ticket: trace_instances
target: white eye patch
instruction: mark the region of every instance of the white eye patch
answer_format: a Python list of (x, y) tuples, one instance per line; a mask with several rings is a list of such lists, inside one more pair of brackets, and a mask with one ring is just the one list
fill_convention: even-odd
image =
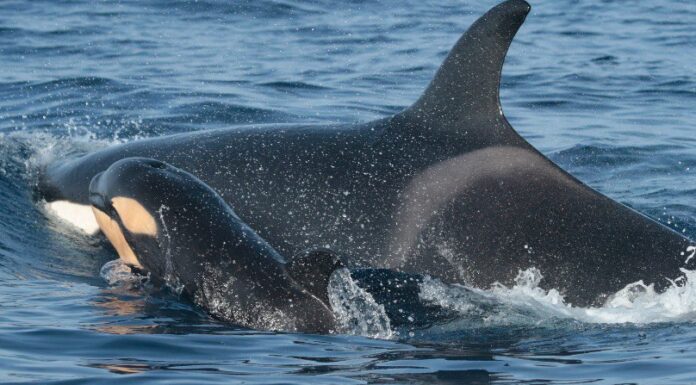
[(112, 205), (117, 212), (121, 221), (121, 222), (126, 230), (133, 234), (142, 235), (148, 235), (154, 237), (158, 234), (156, 221), (150, 213), (137, 201), (131, 198), (121, 197), (116, 197), (111, 200)]

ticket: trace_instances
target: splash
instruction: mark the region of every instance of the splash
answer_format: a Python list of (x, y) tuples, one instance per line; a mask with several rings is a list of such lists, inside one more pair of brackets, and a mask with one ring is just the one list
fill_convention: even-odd
[(159, 209), (156, 211), (159, 216), (162, 227), (162, 238), (166, 240), (165, 257), (165, 265), (164, 280), (166, 285), (178, 295), (181, 295), (185, 287), (185, 285), (181, 283), (178, 276), (175, 271), (171, 247), (172, 239), (166, 223), (164, 213), (169, 210), (169, 207), (165, 205), (161, 205)]
[(528, 269), (519, 273), (514, 287), (508, 288), (499, 284), (494, 285), (491, 289), (485, 290), (454, 284), (446, 284), (435, 278), (425, 277), (421, 284), (419, 297), (423, 302), (440, 307), (445, 310), (455, 312), (457, 316), (453, 323), (457, 328), (468, 329), (502, 326), (542, 326), (546, 323), (558, 318), (566, 318), (570, 316), (564, 312), (564, 304), (557, 291), (553, 290), (545, 292), (537, 286), (542, 277), (538, 269)]
[(108, 262), (103, 265), (100, 270), (100, 277), (104, 279), (110, 286), (139, 286), (145, 283), (149, 280), (149, 276), (141, 275), (133, 272), (131, 268), (124, 262), (120, 259), (116, 259)]
[(476, 289), (458, 285), (449, 285), (433, 278), (426, 278), (421, 285), (421, 300), (458, 312), (459, 316), (470, 321), (479, 320), (479, 326), (534, 325), (552, 324), (556, 320), (563, 319), (588, 323), (616, 324), (621, 323), (643, 324), (661, 322), (683, 322), (696, 320), (696, 270), (682, 270), (683, 275), (671, 281), (671, 285), (661, 293), (656, 292), (653, 285), (646, 285), (642, 280), (632, 283), (610, 296), (603, 306), (595, 307), (576, 307), (568, 303), (556, 289), (545, 290), (538, 286), (543, 278), (542, 272), (535, 268), (519, 271), (514, 285), (510, 287), (495, 283), (489, 290)]
[(329, 299), (332, 308), (341, 327), (341, 333), (365, 336), (374, 338), (389, 339), (396, 336), (391, 327), (390, 322), (383, 305), (378, 304), (370, 294), (356, 284), (347, 269), (338, 269), (331, 276), (328, 289)]
[(696, 320), (696, 270), (681, 269), (683, 275), (673, 280), (668, 288), (660, 293), (656, 292), (653, 285), (646, 285), (641, 281), (630, 284), (610, 297), (603, 307), (597, 308), (582, 309), (578, 317), (587, 322), (620, 323), (684, 322)]

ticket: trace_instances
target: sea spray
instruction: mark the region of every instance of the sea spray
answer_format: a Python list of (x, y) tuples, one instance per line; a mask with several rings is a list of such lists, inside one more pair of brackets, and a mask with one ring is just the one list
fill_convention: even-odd
[(531, 323), (539, 325), (549, 320), (566, 319), (589, 323), (628, 323), (643, 324), (655, 322), (690, 321), (696, 320), (696, 271), (682, 269), (683, 275), (672, 280), (670, 286), (659, 294), (652, 285), (646, 285), (641, 281), (633, 282), (617, 292), (610, 295), (604, 305), (595, 307), (576, 307), (566, 302), (561, 293), (555, 289), (544, 290), (540, 286), (543, 276), (537, 268), (530, 268), (519, 272), (514, 285), (510, 287), (497, 283), (485, 290), (445, 284), (434, 278), (426, 278), (421, 285), (421, 299), (460, 313), (462, 318), (481, 318), (482, 324), (469, 323), (472, 327)]
[(390, 321), (383, 306), (377, 303), (371, 295), (358, 286), (347, 269), (338, 269), (332, 274), (328, 288), (329, 300), (332, 308), (341, 327), (340, 332), (350, 334), (386, 339), (393, 338), (395, 335), (391, 327)]

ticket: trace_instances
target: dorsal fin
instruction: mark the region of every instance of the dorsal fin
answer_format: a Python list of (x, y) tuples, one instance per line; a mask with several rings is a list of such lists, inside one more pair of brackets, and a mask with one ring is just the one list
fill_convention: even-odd
[(331, 275), (337, 269), (344, 267), (343, 263), (338, 255), (327, 249), (320, 248), (307, 250), (293, 256), (286, 266), (286, 270), (292, 279), (307, 291), (322, 301), (328, 306), (330, 306), (328, 295), (328, 286)]
[[(422, 122), (421, 129), (431, 131), (441, 130), (446, 131), (458, 130), (463, 127), (473, 130), (469, 135), (484, 134), (497, 142), (503, 140), (511, 129), (503, 115), (499, 100), (499, 86), (504, 59), (514, 36), (524, 21), (531, 8), (525, 0), (508, 0), (494, 7), (476, 21), (458, 41), (445, 60), (422, 96), (410, 107), (399, 115), (411, 120), (416, 119)], [(487, 132), (476, 132), (479, 127)]]

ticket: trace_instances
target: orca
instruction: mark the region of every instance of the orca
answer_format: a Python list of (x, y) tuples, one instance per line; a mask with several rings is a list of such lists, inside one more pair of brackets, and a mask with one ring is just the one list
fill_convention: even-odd
[(445, 281), (485, 288), (495, 282), (511, 284), (519, 270), (535, 267), (545, 274), (540, 286), (559, 289), (569, 303), (580, 306), (601, 304), (607, 296), (640, 279), (660, 290), (670, 284), (668, 279), (678, 277), (695, 242), (659, 223), (597, 192), (558, 167), (529, 144), (511, 126), (504, 115), (499, 98), (500, 79), (506, 52), (531, 8), (525, 0), (507, 0), (480, 17), (456, 43), (421, 97), (413, 105), (394, 115), (367, 123), (324, 125), (281, 124), (242, 126), (185, 133), (134, 141), (48, 164), (41, 173), (37, 191), (49, 203), (89, 207), (89, 185), (92, 178), (118, 161), (130, 157), (154, 158), (190, 172), (217, 192), (264, 239), (282, 255), (293, 255), (311, 246), (346, 252), (346, 266), (382, 268), (433, 275)]
[(283, 257), (240, 219), (229, 205), (215, 192), (193, 175), (159, 161), (142, 158), (127, 158), (116, 162), (105, 171), (95, 175), (89, 187), (90, 202), (99, 226), (124, 262), (150, 277), (153, 282), (167, 285), (211, 313), (216, 318), (242, 326), (257, 329), (328, 333), (337, 331), (337, 324), (329, 303), (327, 288), (330, 275), (343, 264), (334, 254), (314, 251), (301, 254), (288, 265)]

